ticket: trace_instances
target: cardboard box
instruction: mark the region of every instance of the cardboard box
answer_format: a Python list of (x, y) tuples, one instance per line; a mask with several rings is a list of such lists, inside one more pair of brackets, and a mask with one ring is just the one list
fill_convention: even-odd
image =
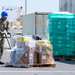
[(36, 43), (36, 45), (41, 46), (45, 46), (43, 45), (47, 46), (45, 45), (50, 45), (50, 41), (46, 40), (37, 40)]
[[(21, 51), (21, 50), (19, 51), (20, 53), (17, 52), (16, 54), (16, 58), (17, 60), (16, 60), (16, 64), (29, 64), (29, 65), (35, 65), (35, 64), (51, 64), (52, 63), (52, 50), (50, 50), (48, 49), (49, 47), (48, 48), (46, 46), (37, 46), (37, 45), (35, 46), (35, 44), (33, 46), (29, 46), (28, 45), (24, 47), (24, 51)], [(46, 49), (47, 48), (47, 49)], [(43, 50), (44, 49), (44, 50)]]
[(17, 42), (23, 42), (27, 41), (32, 40), (32, 37), (26, 37), (28, 36), (24, 37), (26, 36), (20, 36), (18, 37), (17, 38)]
[(17, 48), (25, 48), (25, 42), (17, 42)]

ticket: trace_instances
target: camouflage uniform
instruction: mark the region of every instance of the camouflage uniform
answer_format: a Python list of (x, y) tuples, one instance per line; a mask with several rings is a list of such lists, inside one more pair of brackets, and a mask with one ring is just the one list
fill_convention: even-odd
[(1, 33), (2, 32), (5, 30), (8, 31), (8, 25), (9, 23), (6, 19), (3, 23), (2, 19), (0, 19), (0, 60), (1, 59), (3, 52), (4, 40), (3, 35)]

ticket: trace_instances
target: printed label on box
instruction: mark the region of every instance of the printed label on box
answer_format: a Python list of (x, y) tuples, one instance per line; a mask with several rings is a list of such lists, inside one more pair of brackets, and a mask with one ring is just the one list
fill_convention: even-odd
[(46, 59), (46, 55), (44, 55), (43, 54), (42, 59)]
[(29, 59), (33, 59), (33, 54), (31, 54), (33, 53), (29, 54)]

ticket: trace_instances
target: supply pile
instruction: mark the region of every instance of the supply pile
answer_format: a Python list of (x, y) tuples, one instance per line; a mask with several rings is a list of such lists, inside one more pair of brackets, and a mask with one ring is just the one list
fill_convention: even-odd
[(52, 46), (48, 40), (34, 40), (33, 37), (18, 36), (16, 42), (17, 40), (16, 46), (12, 48), (12, 51), (10, 55), (10, 61), (6, 64), (9, 65), (10, 64), (14, 66), (15, 65), (22, 66), (20, 65), (28, 67), (29, 65), (29, 67), (32, 66), (32, 67), (36, 65), (36, 66), (40, 65), (38, 66), (42, 65), (53, 66), (55, 65), (52, 55), (53, 50), (52, 52)]

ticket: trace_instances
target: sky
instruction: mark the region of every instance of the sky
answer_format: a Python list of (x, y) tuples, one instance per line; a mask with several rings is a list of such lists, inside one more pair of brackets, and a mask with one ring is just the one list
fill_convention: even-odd
[[(27, 0), (27, 14), (35, 12), (54, 12), (59, 11), (59, 0)], [(0, 11), (2, 8), (2, 6), (22, 6), (24, 11), (25, 11), (25, 0), (0, 0)]]

